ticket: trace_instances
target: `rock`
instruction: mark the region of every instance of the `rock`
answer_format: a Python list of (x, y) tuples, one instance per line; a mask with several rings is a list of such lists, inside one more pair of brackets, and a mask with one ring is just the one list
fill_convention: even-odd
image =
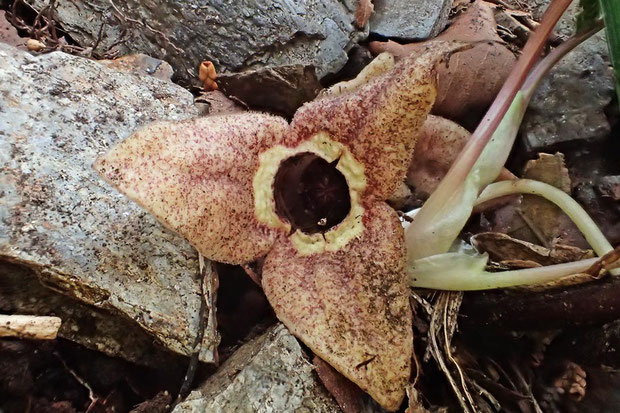
[[(610, 103), (614, 95), (613, 76), (604, 32), (600, 32), (569, 53), (542, 81), (530, 104), (522, 125), (522, 139), (527, 151), (531, 153), (538, 151), (564, 149), (579, 143), (597, 141), (609, 135), (611, 131), (609, 122), (604, 112), (605, 107)], [(561, 36), (568, 36), (574, 32), (574, 21), (578, 8), (578, 2), (574, 2), (555, 28)], [(540, 15), (548, 0), (535, 0), (534, 15)]]
[[(357, 0), (311, 0), (300, 2), (285, 0), (262, 2), (247, 0), (221, 2), (215, 1), (190, 0), (181, 2), (172, 0), (142, 1), (78, 0), (57, 3), (57, 17), (64, 30), (83, 47), (94, 45), (104, 21), (103, 35), (97, 51), (105, 51), (116, 45), (122, 54), (143, 53), (169, 61), (175, 69), (175, 74), (186, 81), (197, 78), (197, 69), (202, 60), (211, 60), (219, 73), (265, 67), (298, 64), (316, 66), (318, 78), (338, 71), (347, 61), (346, 51), (368, 34), (355, 28), (353, 24)], [(48, 0), (27, 0), (37, 11), (48, 5)]]
[(612, 176), (606, 176), (599, 178), (598, 189), (602, 196), (609, 199), (617, 202), (620, 201), (620, 175), (616, 175)]
[[(191, 354), (197, 329), (200, 303), (196, 252), (186, 241), (164, 228), (145, 211), (110, 187), (90, 167), (96, 156), (134, 131), (140, 126), (158, 119), (182, 119), (196, 114), (191, 94), (178, 86), (149, 77), (113, 71), (94, 61), (57, 52), (34, 57), (13, 47), (0, 44), (0, 141), (0, 260), (28, 267), (46, 287), (99, 309), (97, 315), (132, 326), (132, 330), (141, 329), (166, 348), (180, 354)], [(204, 336), (200, 360), (213, 362), (218, 341), (214, 323), (210, 322)], [(133, 337), (128, 331), (122, 346), (108, 345), (95, 335), (90, 345), (114, 355), (122, 353)], [(207, 312), (210, 321), (214, 316), (213, 306), (209, 305)], [(213, 291), (210, 277), (207, 281), (207, 291)], [(67, 331), (64, 337), (79, 340)]]
[(59, 332), (59, 336), (78, 343), (85, 347), (128, 360), (134, 363), (157, 368), (166, 362), (175, 363), (174, 355), (163, 350), (160, 346), (154, 345), (152, 337), (134, 321), (120, 317), (112, 316), (109, 311), (86, 304), (77, 299), (58, 292), (53, 288), (47, 287), (45, 279), (40, 279), (36, 272), (24, 265), (17, 265), (0, 261), (0, 312), (43, 315), (54, 315), (60, 317), (62, 322)]
[(220, 91), (218, 90), (203, 92), (194, 99), (194, 103), (198, 109), (201, 115), (206, 115), (225, 114), (242, 112), (244, 109), (241, 105), (229, 98)]
[(329, 82), (330, 84), (353, 79), (358, 76), (363, 69), (370, 64), (374, 57), (368, 49), (367, 47), (360, 45), (354, 45), (349, 52), (347, 64), (333, 77), (330, 77)]
[(601, 186), (596, 187), (594, 183), (590, 182), (585, 182), (576, 186), (574, 193), (575, 198), (584, 208), (598, 225), (605, 236), (612, 245), (617, 246), (620, 242), (620, 206), (618, 202), (607, 196), (601, 194)]
[(144, 54), (135, 54), (126, 56), (111, 60), (99, 60), (98, 63), (103, 64), (111, 69), (117, 70), (123, 72), (152, 76), (161, 80), (171, 80), (173, 73), (173, 68), (166, 62)]
[(303, 103), (313, 100), (322, 88), (316, 76), (313, 66), (292, 65), (279, 67), (263, 68), (236, 73), (218, 75), (217, 82), (221, 90), (228, 96), (233, 96), (248, 105), (251, 109), (272, 112), (291, 118), (295, 112)]
[(282, 324), (277, 324), (261, 336), (242, 346), (222, 365), (218, 371), (174, 409), (172, 413), (201, 413), (205, 412), (224, 413), (242, 412), (265, 413), (312, 413), (341, 412), (340, 408), (320, 383), (297, 341)]
[(17, 29), (12, 25), (11, 25), (7, 19), (6, 13), (4, 10), (0, 10), (0, 42), (4, 43), (24, 49), (25, 47), (26, 39), (21, 38), (18, 34)]
[(383, 0), (374, 0), (374, 12), (370, 20), (370, 32), (376, 35), (404, 40), (419, 40), (434, 37), (440, 33), (446, 26), (452, 4), (452, 0), (422, 0), (418, 1), (398, 0), (393, 1)]

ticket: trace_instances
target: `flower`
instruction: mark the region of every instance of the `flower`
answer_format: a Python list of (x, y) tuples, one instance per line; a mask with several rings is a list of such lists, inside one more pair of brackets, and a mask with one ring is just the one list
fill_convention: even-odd
[(233, 264), (247, 263), (266, 255), (261, 279), (264, 290), (279, 319), (314, 352), (371, 395), (388, 410), (396, 410), (402, 402), (410, 375), (413, 350), (412, 316), (404, 268), (405, 254), (403, 231), (396, 213), (384, 201), (404, 179), (412, 155), (416, 133), (426, 118), (435, 97), (435, 66), (438, 54), (437, 48), (396, 64), (392, 70), (361, 85), (350, 85), (344, 93), (332, 94), (304, 105), (298, 110), (290, 124), (283, 118), (254, 112), (212, 116), (177, 122), (160, 122), (145, 127), (96, 160), (95, 168), (108, 182), (149, 211), (166, 226), (187, 238), (205, 258)]

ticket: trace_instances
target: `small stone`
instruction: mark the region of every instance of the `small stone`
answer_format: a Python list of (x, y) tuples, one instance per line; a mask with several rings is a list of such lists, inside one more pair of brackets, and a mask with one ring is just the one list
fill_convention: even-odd
[[(86, 338), (62, 329), (60, 335), (116, 355), (125, 356), (135, 334), (130, 334), (131, 329), (140, 331), (169, 350), (184, 355), (192, 354), (199, 321), (198, 316), (200, 304), (197, 253), (189, 243), (165, 228), (136, 204), (107, 185), (91, 168), (95, 158), (145, 124), (158, 120), (178, 120), (197, 115), (191, 93), (170, 82), (109, 69), (95, 61), (58, 52), (35, 56), (0, 42), (0, 152), (0, 261), (24, 266), (34, 272), (43, 285), (96, 309), (97, 317), (122, 325), (131, 326), (122, 340), (111, 343), (98, 333)], [(214, 361), (218, 339), (214, 324), (210, 322), (204, 336), (201, 359), (206, 362)], [(207, 317), (213, 318), (213, 305), (208, 306)], [(211, 279), (207, 277), (207, 290), (211, 291)], [(9, 276), (0, 270), (0, 280)], [(140, 354), (132, 354), (129, 358), (138, 359)], [(90, 326), (88, 331), (97, 331), (96, 326)]]
[(322, 88), (316, 76), (314, 66), (293, 65), (291, 66), (272, 67), (246, 71), (238, 73), (222, 74), (218, 76), (217, 81), (220, 88), (226, 95), (234, 97), (248, 105), (251, 109), (271, 112), (291, 118), (297, 109), (306, 102), (313, 100)]
[(370, 20), (370, 33), (380, 36), (405, 40), (421, 40), (437, 36), (446, 26), (452, 4), (452, 0), (420, 0), (416, 1), (400, 0), (391, 1), (387, 0), (374, 0), (374, 12)]
[(174, 409), (172, 413), (197, 413), (210, 412), (243, 413), (247, 412), (260, 413), (296, 413), (300, 412), (327, 413), (341, 413), (340, 408), (318, 380), (313, 367), (306, 358), (298, 342), (282, 324), (277, 324), (262, 335), (239, 348), (221, 367), (218, 371)]
[(610, 199), (614, 201), (620, 201), (620, 175), (615, 175), (613, 176), (604, 176), (599, 179), (598, 189), (602, 196)]
[[(602, 140), (610, 134), (611, 128), (604, 111), (614, 96), (614, 85), (607, 44), (604, 32), (599, 32), (577, 47), (561, 60), (542, 81), (530, 104), (522, 125), (522, 139), (527, 152), (534, 153), (538, 151), (563, 150), (582, 143)], [(574, 2), (557, 25), (557, 32), (565, 38), (575, 32), (575, 20), (578, 10), (578, 2)], [(535, 0), (535, 15), (540, 14), (549, 0)]]

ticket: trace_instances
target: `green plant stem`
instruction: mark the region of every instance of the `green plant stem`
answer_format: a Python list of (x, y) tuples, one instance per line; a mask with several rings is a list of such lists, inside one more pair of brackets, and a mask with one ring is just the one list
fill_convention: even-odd
[[(563, 12), (570, 5), (570, 0), (555, 0), (549, 6), (540, 25), (527, 42), (522, 55), (484, 118), (457, 159), (439, 185), (423, 206), (413, 223), (406, 231), (406, 242), (408, 250), (407, 263), (411, 264), (417, 259), (446, 252), (471, 214), (474, 202), (481, 188), (496, 179), (511, 148), (524, 112), (528, 102), (519, 90), (532, 66), (538, 58), (546, 39)], [(493, 145), (486, 146), (491, 141)]]
[[(462, 260), (458, 253), (447, 253), (418, 260), (414, 269), (409, 270), (408, 274), (411, 286), (417, 288), (425, 288), (441, 290), (463, 291), (484, 290), (543, 283), (553, 281), (565, 276), (586, 272), (598, 259), (593, 258), (580, 261), (526, 269), (498, 272), (487, 272), (477, 268), (472, 271), (468, 271), (459, 265), (450, 265), (450, 262)], [(473, 261), (483, 257), (470, 257)], [(486, 265), (486, 256), (484, 261)]]
[(488, 185), (478, 198), (476, 204), (484, 202), (494, 198), (517, 193), (523, 193), (541, 196), (557, 205), (565, 213), (569, 216), (583, 234), (597, 255), (602, 256), (614, 249), (600, 230), (597, 225), (579, 204), (567, 194), (561, 190), (551, 185), (542, 182), (526, 179), (521, 179), (514, 181), (504, 181), (498, 182)]
[(618, 96), (620, 96), (620, 0), (600, 0), (600, 4), (602, 9), (606, 28), (607, 39), (609, 47), (612, 64), (614, 68), (616, 91)]

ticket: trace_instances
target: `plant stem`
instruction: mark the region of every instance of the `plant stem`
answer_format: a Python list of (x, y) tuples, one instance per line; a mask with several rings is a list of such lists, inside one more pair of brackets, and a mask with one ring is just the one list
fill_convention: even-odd
[(611, 58), (614, 69), (616, 89), (617, 95), (620, 96), (620, 2), (617, 0), (600, 0), (600, 4), (603, 12), (606, 28), (607, 39)]
[(576, 201), (563, 191), (551, 185), (542, 182), (526, 179), (521, 179), (514, 181), (506, 181), (498, 182), (488, 185), (478, 198), (476, 204), (481, 203), (493, 198), (518, 193), (523, 193), (541, 196), (557, 205), (569, 216), (583, 234), (598, 256), (602, 256), (614, 249), (602, 233), (594, 221)]
[(546, 11), (540, 25), (528, 40), (520, 57), (487, 113), (474, 132), (458, 158), (442, 182), (444, 186), (453, 187), (454, 183), (449, 181), (461, 182), (471, 169), (503, 118), (533, 65), (537, 61), (549, 35), (564, 12), (570, 4), (572, 0), (553, 0)]
[[(410, 285), (415, 288), (425, 288), (441, 290), (463, 291), (484, 290), (511, 287), (520, 285), (537, 284), (553, 281), (565, 276), (582, 273), (589, 269), (599, 259), (593, 258), (579, 261), (532, 268), (499, 272), (489, 272), (481, 270), (472, 263), (472, 270), (468, 271), (468, 266), (448, 265), (448, 261), (456, 262), (467, 259), (462, 254), (456, 253), (448, 253), (421, 259), (416, 261), (416, 267), (408, 271)], [(471, 259), (473, 263), (481, 257), (476, 257)], [(482, 262), (486, 263), (486, 259)]]
[(537, 59), (548, 35), (563, 12), (570, 3), (570, 0), (556, 0), (551, 3), (539, 27), (529, 39), (520, 58), (485, 117), (471, 137), (459, 156), (437, 188), (425, 203), (411, 226), (406, 230), (407, 260), (410, 265), (417, 259), (446, 252), (468, 219), (480, 189), (497, 178), (512, 146), (528, 102), (519, 90), (533, 64)]
[(569, 52), (603, 28), (605, 23), (600, 19), (589, 29), (576, 34), (565, 41), (555, 48), (534, 67), (523, 84), (521, 91), (523, 91), (525, 99), (529, 101), (542, 80), (551, 69), (554, 66)]

